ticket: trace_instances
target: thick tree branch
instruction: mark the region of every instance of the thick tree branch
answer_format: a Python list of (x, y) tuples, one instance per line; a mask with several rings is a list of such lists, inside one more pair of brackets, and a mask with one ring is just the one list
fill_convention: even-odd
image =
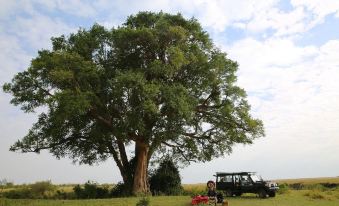
[(212, 106), (209, 106), (210, 101), (209, 103), (209, 101), (213, 98), (221, 94), (220, 93), (220, 92), (213, 90), (212, 90), (208, 97), (203, 101), (200, 105), (196, 106), (196, 111), (205, 110), (207, 108), (212, 108), (215, 106), (210, 107)]
[(50, 91), (43, 88), (39, 86), (37, 86), (38, 88), (39, 89), (43, 91), (47, 96), (53, 97), (53, 96), (50, 92)]
[(126, 152), (124, 143), (119, 139), (116, 140), (117, 143), (120, 155), (123, 166), (126, 166), (124, 167), (128, 166), (129, 162), (127, 157), (127, 153)]
[(117, 165), (120, 170), (121, 171), (122, 171), (124, 167), (123, 166), (121, 160), (119, 158), (118, 154), (114, 148), (112, 144), (108, 144), (108, 146), (109, 150), (113, 157)]
[(35, 147), (23, 148), (19, 148), (14, 146), (19, 143), (20, 142), (18, 142), (10, 148), (10, 151), (15, 151), (19, 149), (21, 149), (23, 153), (34, 152), (34, 153), (38, 153), (41, 151), (39, 150), (50, 149), (56, 147), (63, 144), (72, 139), (71, 137), (63, 139), (62, 139), (58, 142), (49, 144), (47, 145), (43, 145), (42, 143), (36, 142), (36, 143)]
[(167, 146), (172, 148), (178, 152), (185, 160), (185, 161), (190, 162), (198, 162), (195, 159), (187, 157), (187, 156), (183, 150), (177, 145), (175, 145), (168, 143), (164, 141), (162, 143)]
[(92, 117), (96, 119), (110, 129), (113, 130), (113, 126), (111, 121), (105, 118), (98, 114), (95, 108), (91, 108), (89, 112)]

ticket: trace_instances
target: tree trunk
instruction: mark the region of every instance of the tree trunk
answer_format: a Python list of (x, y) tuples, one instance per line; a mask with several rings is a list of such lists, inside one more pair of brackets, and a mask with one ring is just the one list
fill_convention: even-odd
[(136, 162), (137, 160), (134, 175), (133, 191), (132, 191), (134, 195), (146, 194), (149, 193), (148, 180), (147, 176), (148, 162), (148, 157), (149, 147), (147, 144), (140, 142), (136, 142)]
[(133, 176), (130, 172), (129, 170), (131, 169), (127, 168), (124, 168), (124, 171), (121, 171), (121, 174), (123, 178), (124, 188), (124, 192), (123, 190), (124, 195), (132, 195), (133, 183)]

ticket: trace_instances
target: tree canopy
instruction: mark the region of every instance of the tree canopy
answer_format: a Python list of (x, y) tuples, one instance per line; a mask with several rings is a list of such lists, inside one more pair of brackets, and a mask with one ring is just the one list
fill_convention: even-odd
[[(135, 193), (148, 191), (147, 182), (147, 172), (148, 164), (152, 157), (156, 159), (163, 153), (171, 154), (174, 159), (185, 162), (198, 161), (209, 161), (213, 158), (222, 156), (231, 152), (235, 143), (250, 144), (256, 138), (264, 135), (263, 123), (250, 115), (250, 106), (246, 100), (246, 92), (236, 85), (236, 72), (239, 64), (227, 58), (227, 54), (215, 47), (212, 41), (196, 19), (185, 19), (179, 14), (175, 15), (163, 13), (141, 12), (136, 15), (129, 16), (123, 25), (109, 30), (97, 24), (88, 29), (82, 29), (69, 35), (51, 38), (53, 49), (39, 51), (37, 57), (33, 59), (28, 69), (15, 75), (11, 82), (3, 85), (4, 91), (13, 95), (11, 103), (20, 106), (24, 112), (33, 112), (40, 107), (45, 108), (26, 136), (16, 142), (9, 150), (35, 153), (45, 149), (58, 158), (67, 156), (80, 163), (91, 164), (113, 158), (119, 168), (125, 183), (131, 185), (131, 190)], [(131, 155), (126, 150), (127, 146), (136, 148)]]

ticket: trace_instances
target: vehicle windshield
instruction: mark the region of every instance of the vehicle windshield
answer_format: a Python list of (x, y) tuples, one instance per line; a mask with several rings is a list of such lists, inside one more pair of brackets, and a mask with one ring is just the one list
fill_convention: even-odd
[(262, 176), (256, 175), (251, 175), (251, 180), (252, 178), (253, 182), (263, 181), (261, 177)]

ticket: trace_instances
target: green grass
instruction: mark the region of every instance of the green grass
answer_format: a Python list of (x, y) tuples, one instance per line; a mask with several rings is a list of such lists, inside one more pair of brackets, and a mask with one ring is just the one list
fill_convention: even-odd
[[(133, 197), (131, 198), (120, 198), (108, 199), (86, 200), (16, 200), (0, 199), (0, 206), (60, 206), (58, 205), (65, 206), (135, 206), (140, 198)], [(185, 206), (189, 205), (191, 198), (187, 197), (180, 196), (170, 197), (154, 197), (150, 198), (152, 206), (162, 206), (185, 205)]]
[[(250, 194), (240, 197), (227, 198), (230, 206), (339, 206), (339, 188), (331, 189), (327, 189), (315, 184), (324, 183), (339, 183), (339, 177), (335, 178), (308, 178), (300, 179), (278, 180), (276, 182), (290, 184), (297, 183), (301, 183), (305, 185), (316, 185), (313, 187), (309, 187), (309, 191), (305, 189), (301, 190), (294, 190), (290, 189), (285, 193), (279, 194), (274, 198), (260, 199), (253, 194)], [(94, 200), (44, 200), (38, 199), (34, 200), (26, 199), (0, 199), (0, 206), (80, 206), (135, 206), (140, 199), (136, 197), (132, 197), (130, 198), (98, 199)], [(173, 197), (163, 196), (158, 197), (151, 197), (151, 206), (189, 206), (191, 202), (191, 196), (177, 196)], [(195, 184), (183, 185), (185, 191), (198, 194), (203, 194), (206, 189), (206, 185), (205, 182), (200, 184)], [(73, 190), (73, 185), (58, 185), (56, 189), (70, 192)], [(17, 186), (14, 188), (2, 189), (2, 192), (21, 187)]]
[(339, 184), (339, 177), (320, 177), (318, 178), (308, 178), (290, 179), (283, 179), (275, 180), (279, 183), (286, 183), (288, 184), (301, 183), (305, 185), (315, 184), (324, 183), (334, 183)]
[[(253, 195), (248, 195), (241, 197), (228, 198), (229, 204), (231, 206), (339, 206), (339, 193), (336, 189), (330, 192), (326, 191), (304, 191), (306, 190), (296, 191), (293, 190), (287, 194), (279, 195), (274, 198), (261, 199)], [(139, 198), (134, 197), (132, 198), (118, 198), (110, 199), (88, 200), (16, 200), (0, 199), (0, 206), (73, 206), (134, 206), (139, 199)], [(151, 206), (189, 206), (192, 198), (188, 196), (177, 196), (173, 197), (165, 196), (159, 197), (151, 197)], [(316, 198), (320, 196), (323, 198)]]

